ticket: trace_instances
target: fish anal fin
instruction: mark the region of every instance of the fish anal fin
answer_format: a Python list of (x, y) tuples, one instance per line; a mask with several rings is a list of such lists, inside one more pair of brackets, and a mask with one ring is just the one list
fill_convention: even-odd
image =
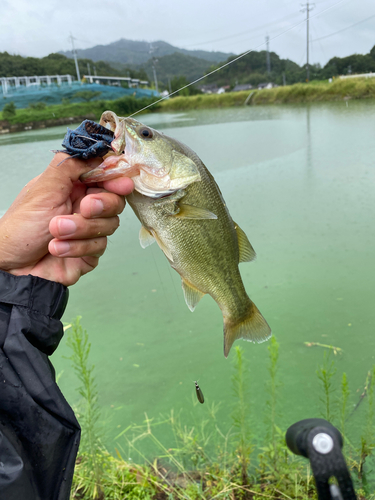
[(217, 219), (217, 216), (208, 210), (207, 209), (185, 204), (179, 204), (178, 205), (179, 209), (178, 213), (177, 213), (172, 216), (184, 219)]
[(196, 306), (200, 300), (205, 294), (189, 283), (182, 278), (182, 288), (183, 290), (186, 303), (189, 309), (193, 312)]
[(225, 357), (228, 357), (229, 352), (235, 340), (242, 339), (256, 343), (261, 343), (267, 340), (271, 337), (271, 330), (268, 324), (254, 303), (250, 302), (250, 305), (246, 317), (240, 321), (233, 321), (229, 318), (224, 318), (224, 353)]
[(235, 230), (236, 230), (239, 248), (239, 262), (250, 262), (256, 258), (256, 254), (254, 249), (248, 239), (244, 231), (240, 228), (238, 224), (234, 222)]
[(149, 246), (155, 242), (155, 238), (149, 230), (147, 230), (143, 225), (140, 230), (139, 235), (140, 244), (142, 248), (145, 248)]

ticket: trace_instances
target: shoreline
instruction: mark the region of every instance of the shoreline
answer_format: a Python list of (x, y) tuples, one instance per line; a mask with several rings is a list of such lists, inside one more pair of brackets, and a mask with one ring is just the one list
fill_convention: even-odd
[[(279, 104), (300, 104), (318, 102), (332, 102), (375, 98), (375, 78), (352, 78), (350, 79), (337, 79), (332, 82), (311, 82), (307, 84), (302, 83), (259, 90), (258, 89), (220, 94), (202, 94), (191, 96), (179, 96), (161, 101), (151, 110), (160, 112), (179, 111), (187, 111), (199, 109), (207, 109)], [(80, 122), (86, 119), (97, 120), (106, 109), (110, 109), (120, 116), (124, 116), (144, 107), (145, 102), (139, 99), (127, 98), (127, 104), (120, 101), (97, 101), (65, 105), (56, 105), (47, 107), (40, 112), (28, 109), (20, 109), (16, 111), (16, 116), (7, 121), (0, 118), (0, 135), (17, 132), (40, 129)], [(55, 113), (61, 116), (55, 119)], [(54, 118), (48, 118), (52, 114)]]

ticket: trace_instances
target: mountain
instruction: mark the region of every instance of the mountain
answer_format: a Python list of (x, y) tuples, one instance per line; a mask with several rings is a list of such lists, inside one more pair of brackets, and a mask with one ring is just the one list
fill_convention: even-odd
[[(100, 45), (87, 49), (77, 49), (78, 58), (90, 59), (94, 61), (102, 61), (132, 65), (140, 65), (145, 63), (152, 58), (158, 58), (176, 53), (179, 53), (208, 61), (212, 63), (217, 63), (226, 60), (229, 56), (234, 54), (229, 53), (205, 51), (203, 50), (193, 50), (181, 49), (163, 41), (156, 41), (151, 43), (144, 41), (136, 41), (124, 39), (105, 45)], [(72, 58), (73, 56), (71, 51), (59, 52), (67, 57)]]
[(195, 80), (207, 73), (212, 64), (211, 62), (195, 57), (175, 52), (175, 53), (158, 58), (154, 61), (151, 59), (141, 66), (147, 73), (149, 81), (154, 81), (153, 70), (153, 65), (154, 65), (158, 81), (168, 87), (168, 80), (171, 80), (175, 77), (185, 77), (188, 82), (194, 81)]

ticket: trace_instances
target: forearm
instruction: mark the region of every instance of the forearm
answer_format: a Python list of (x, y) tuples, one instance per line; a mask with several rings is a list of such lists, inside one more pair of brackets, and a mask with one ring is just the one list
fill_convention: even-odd
[(0, 469), (0, 497), (9, 500), (46, 500), (68, 500), (80, 434), (80, 429), (73, 412), (64, 398), (55, 382), (54, 372), (48, 358), (56, 349), (63, 335), (63, 329), (60, 319), (67, 304), (68, 290), (63, 285), (31, 276), (16, 276), (0, 271), (0, 449), (0, 461), (3, 465)]

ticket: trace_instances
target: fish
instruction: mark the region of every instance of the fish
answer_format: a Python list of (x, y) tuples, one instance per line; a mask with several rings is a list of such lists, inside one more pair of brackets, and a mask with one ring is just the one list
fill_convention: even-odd
[(198, 401), (202, 404), (204, 403), (204, 396), (196, 380), (194, 383), (195, 385), (196, 393)]
[(131, 177), (136, 188), (126, 199), (141, 223), (139, 237), (141, 246), (145, 248), (156, 242), (173, 268), (180, 274), (184, 297), (188, 308), (193, 311), (203, 296), (208, 294), (216, 301), (223, 315), (224, 354), (227, 358), (235, 340), (242, 339), (256, 343), (264, 342), (271, 337), (271, 328), (247, 293), (239, 271), (239, 263), (253, 261), (257, 256), (245, 233), (232, 218), (219, 188), (212, 175), (195, 152), (181, 142), (139, 122), (132, 117), (123, 118), (108, 110), (102, 116), (100, 124), (114, 132), (114, 139), (111, 144), (113, 152), (105, 157), (103, 164), (80, 177), (83, 182), (99, 182), (121, 176)]

